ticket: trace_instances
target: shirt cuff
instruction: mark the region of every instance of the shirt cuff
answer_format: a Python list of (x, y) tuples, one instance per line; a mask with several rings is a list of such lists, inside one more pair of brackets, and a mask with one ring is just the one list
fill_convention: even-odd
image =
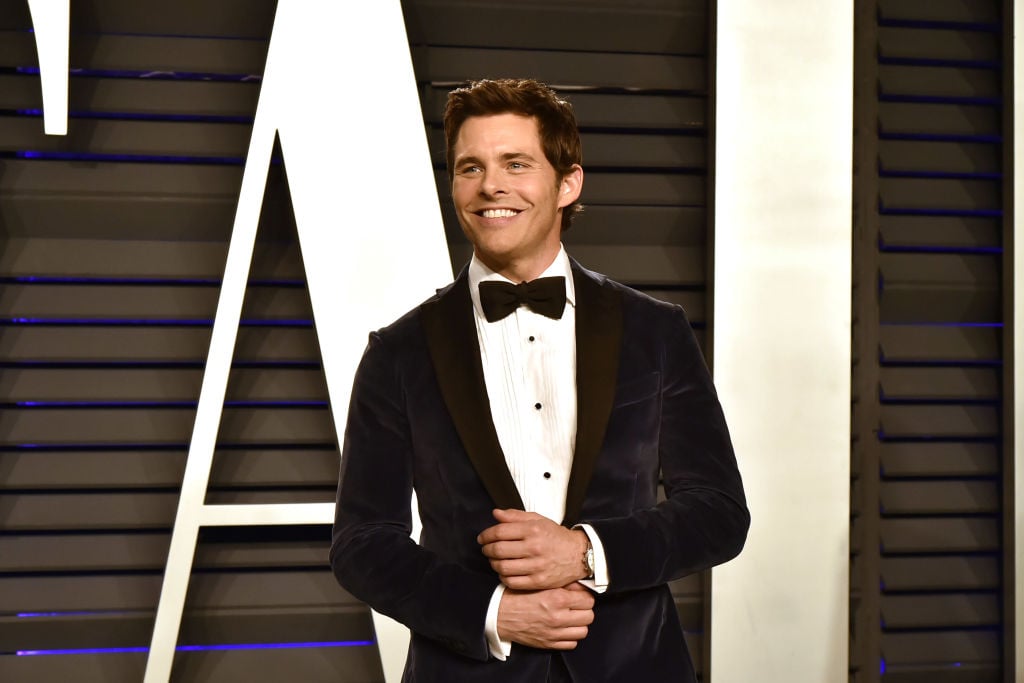
[(587, 535), (594, 553), (594, 573), (593, 578), (583, 579), (578, 582), (597, 593), (603, 593), (607, 590), (609, 583), (607, 564), (606, 558), (601, 541), (596, 532), (590, 525), (585, 523), (576, 525), (572, 528), (583, 530)]
[(505, 661), (511, 650), (511, 641), (501, 639), (498, 634), (498, 610), (505, 588), (504, 584), (499, 583), (492, 595), (488, 608), (485, 621), (485, 635), (490, 653), (496, 660)]

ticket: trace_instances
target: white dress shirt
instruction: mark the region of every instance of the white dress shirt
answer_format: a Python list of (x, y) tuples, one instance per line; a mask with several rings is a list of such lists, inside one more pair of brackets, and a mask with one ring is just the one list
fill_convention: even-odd
[[(523, 305), (501, 321), (487, 322), (480, 303), (479, 283), (486, 280), (511, 281), (491, 270), (474, 256), (469, 266), (468, 280), (474, 311), (484, 377), (493, 422), (507, 465), (527, 511), (536, 512), (558, 523), (564, 518), (566, 493), (572, 464), (577, 422), (576, 378), (575, 293), (571, 268), (566, 252), (562, 249), (540, 277), (565, 276), (567, 303), (562, 316), (558, 321), (536, 313)], [(486, 618), (485, 631), (492, 655), (501, 660), (508, 656), (512, 643), (499, 639), (497, 632), (497, 614), (504, 586), (499, 584), (492, 597)], [(584, 523), (578, 527), (587, 533), (595, 554), (594, 578), (580, 582), (597, 592), (604, 592), (608, 586), (607, 568), (601, 543), (593, 529)]]

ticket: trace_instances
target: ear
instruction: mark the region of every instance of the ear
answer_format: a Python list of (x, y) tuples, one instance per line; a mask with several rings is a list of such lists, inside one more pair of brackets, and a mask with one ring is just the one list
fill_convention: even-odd
[(574, 164), (572, 168), (561, 180), (559, 184), (558, 208), (564, 208), (573, 202), (577, 201), (581, 193), (583, 184), (583, 170), (580, 165)]

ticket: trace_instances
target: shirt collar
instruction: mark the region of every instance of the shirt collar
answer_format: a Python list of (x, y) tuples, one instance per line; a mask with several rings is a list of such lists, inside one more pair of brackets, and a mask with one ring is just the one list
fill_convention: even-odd
[[(476, 315), (480, 318), (484, 317), (479, 295), (479, 286), (480, 282), (491, 280), (503, 281), (518, 284), (491, 269), (478, 259), (474, 252), (468, 270), (468, 283), (473, 304)], [(559, 251), (550, 265), (538, 277), (564, 276), (566, 280), (566, 296), (567, 304), (575, 307), (575, 291), (570, 262), (563, 245), (560, 245)]]

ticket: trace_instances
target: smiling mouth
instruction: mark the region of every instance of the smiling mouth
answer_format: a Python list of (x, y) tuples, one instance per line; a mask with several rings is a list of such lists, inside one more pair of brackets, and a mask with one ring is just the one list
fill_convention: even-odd
[(518, 210), (508, 209), (487, 209), (477, 212), (477, 214), (485, 218), (508, 218), (516, 216), (519, 212)]

